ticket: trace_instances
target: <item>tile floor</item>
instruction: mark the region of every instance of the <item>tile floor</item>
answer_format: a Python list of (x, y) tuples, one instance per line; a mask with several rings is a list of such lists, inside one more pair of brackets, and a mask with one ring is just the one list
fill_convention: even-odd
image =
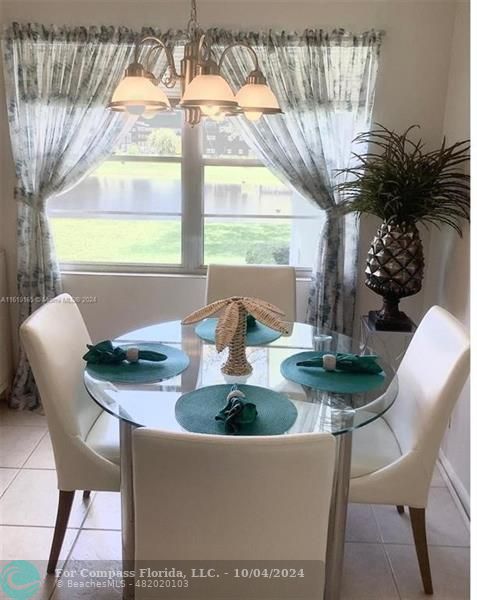
[[(36, 414), (10, 411), (0, 402), (0, 559), (5, 560), (21, 559), (35, 561), (44, 570), (50, 547), (57, 504), (56, 478), (53, 459), (45, 418)], [(351, 505), (349, 513), (342, 599), (351, 600), (411, 600), (425, 597), (422, 590), (408, 516), (398, 514), (394, 507)], [(436, 471), (431, 492), (428, 513), (428, 534), (436, 600), (461, 600), (470, 598), (469, 581), (469, 533), (468, 524), (457, 507), (440, 474)], [(93, 493), (87, 503), (77, 493), (61, 558), (68, 568), (77, 560), (120, 560), (120, 517), (119, 494), (109, 493)], [(37, 598), (57, 600), (92, 597), (89, 591), (73, 592), (58, 586), (54, 578), (48, 578)], [(93, 595), (96, 600), (120, 599), (118, 591), (104, 590)]]

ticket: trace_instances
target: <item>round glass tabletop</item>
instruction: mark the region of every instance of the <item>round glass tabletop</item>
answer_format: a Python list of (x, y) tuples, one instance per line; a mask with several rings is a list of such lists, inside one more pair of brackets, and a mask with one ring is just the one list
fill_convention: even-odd
[[(397, 376), (391, 366), (380, 360), (385, 375), (382, 385), (367, 392), (347, 394), (315, 390), (284, 379), (280, 371), (280, 365), (287, 357), (305, 350), (340, 352), (358, 352), (358, 340), (332, 332), (324, 333), (304, 323), (294, 323), (290, 334), (263, 346), (252, 346), (247, 348), (247, 357), (254, 370), (247, 380), (247, 384), (265, 387), (284, 393), (296, 405), (298, 417), (288, 433), (327, 432), (337, 434), (344, 433), (368, 424), (383, 415), (395, 401), (398, 390)], [(225, 359), (225, 353), (217, 353), (214, 345), (202, 340), (195, 332), (195, 325), (183, 326), (180, 321), (171, 321), (132, 331), (116, 339), (117, 343), (161, 342), (182, 349), (191, 359), (187, 369), (177, 376), (157, 383), (141, 384), (121, 384), (96, 379), (85, 371), (84, 381), (87, 391), (97, 404), (111, 414), (134, 425), (152, 427), (168, 431), (185, 431), (175, 418), (175, 404), (181, 395), (201, 387), (227, 383), (220, 369)]]

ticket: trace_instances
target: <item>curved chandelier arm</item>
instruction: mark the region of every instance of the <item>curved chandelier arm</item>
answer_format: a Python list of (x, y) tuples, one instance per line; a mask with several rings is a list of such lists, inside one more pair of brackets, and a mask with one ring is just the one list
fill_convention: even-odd
[(139, 62), (139, 52), (140, 46), (148, 42), (154, 42), (154, 45), (151, 46), (145, 60), (145, 67), (147, 71), (152, 72), (151, 57), (155, 51), (160, 49), (164, 50), (166, 56), (167, 66), (170, 72), (170, 77), (166, 79), (173, 85), (173, 84), (182, 77), (177, 71), (175, 66), (173, 54), (169, 47), (167, 47), (163, 41), (153, 36), (146, 36), (139, 41), (136, 45), (135, 52), (135, 58), (136, 62)]
[[(211, 49), (209, 44), (207, 38), (206, 34), (202, 33), (200, 36), (197, 47), (197, 53), (199, 61), (206, 60), (210, 57), (211, 53)], [(204, 56), (200, 55), (204, 52)]]
[(219, 72), (220, 72), (223, 65), (224, 59), (227, 53), (232, 49), (236, 47), (242, 47), (249, 51), (252, 57), (254, 64), (254, 71), (260, 71), (257, 53), (255, 51), (251, 46), (243, 42), (235, 42), (226, 47), (223, 52), (220, 58), (218, 66)]

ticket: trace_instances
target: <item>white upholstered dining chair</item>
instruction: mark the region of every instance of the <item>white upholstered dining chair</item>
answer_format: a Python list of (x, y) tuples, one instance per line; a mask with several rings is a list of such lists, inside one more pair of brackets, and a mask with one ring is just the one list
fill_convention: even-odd
[(296, 319), (296, 275), (294, 267), (284, 266), (221, 265), (210, 264), (207, 270), (206, 304), (224, 298), (232, 296), (247, 296), (260, 298), (274, 304), (285, 312), (285, 319), (293, 323)]
[[(315, 433), (296, 435), (244, 437), (197, 434), (165, 433), (155, 429), (141, 428), (133, 432), (133, 461), (136, 532), (135, 553), (137, 561), (190, 560), (313, 560), (325, 563), (329, 512), (335, 461), (335, 439), (330, 433)], [(316, 598), (322, 597), (317, 589)]]
[(20, 327), (21, 340), (27, 354), (38, 388), (47, 419), (55, 460), (59, 493), (58, 509), (54, 535), (47, 569), (48, 573), (54, 573), (66, 530), (74, 496), (76, 490), (84, 490), (87, 498), (91, 490), (104, 491), (119, 491), (119, 442), (118, 421), (100, 408), (89, 396), (82, 382), (84, 367), (83, 355), (87, 350), (86, 346), (91, 340), (80, 312), (70, 295), (62, 294), (34, 312)]
[(354, 434), (350, 492), (349, 502), (362, 503), (396, 505), (399, 512), (404, 514), (404, 507), (408, 505), (419, 566), (425, 592), (432, 595), (433, 591), (426, 536), (425, 513), (430, 485), (440, 446), (449, 418), (469, 373), (470, 342), (467, 333), (462, 324), (443, 308), (434, 305), (426, 314), (419, 326), (398, 369), (398, 397), (389, 411), (362, 431), (358, 429)]

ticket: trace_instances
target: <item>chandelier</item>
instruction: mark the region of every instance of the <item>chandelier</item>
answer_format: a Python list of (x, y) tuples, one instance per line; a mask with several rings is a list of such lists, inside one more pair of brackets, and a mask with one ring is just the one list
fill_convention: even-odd
[[(210, 43), (197, 22), (196, 0), (191, 1), (191, 14), (187, 29), (187, 41), (184, 47), (184, 55), (180, 63), (180, 73), (176, 69), (172, 50), (159, 38), (152, 36), (145, 36), (136, 43), (133, 62), (126, 68), (124, 77), (118, 85), (108, 106), (111, 110), (133, 114), (151, 116), (159, 111), (171, 110), (171, 102), (159, 84), (171, 90), (179, 81), (181, 86), (181, 96), (178, 106), (185, 111), (185, 121), (191, 125), (198, 124), (204, 115), (220, 122), (226, 116), (234, 116), (243, 113), (250, 121), (257, 121), (264, 113), (268, 115), (282, 113), (276, 97), (268, 85), (265, 77), (260, 69), (257, 54), (250, 45), (240, 42), (234, 43), (226, 47), (217, 62), (214, 58)], [(254, 66), (243, 85), (235, 95), (221, 72), (225, 56), (233, 47), (242, 47), (250, 54)], [(162, 50), (165, 55), (167, 66), (162, 76), (158, 78), (152, 72), (154, 58)], [(146, 48), (143, 64), (139, 61), (141, 47)]]

